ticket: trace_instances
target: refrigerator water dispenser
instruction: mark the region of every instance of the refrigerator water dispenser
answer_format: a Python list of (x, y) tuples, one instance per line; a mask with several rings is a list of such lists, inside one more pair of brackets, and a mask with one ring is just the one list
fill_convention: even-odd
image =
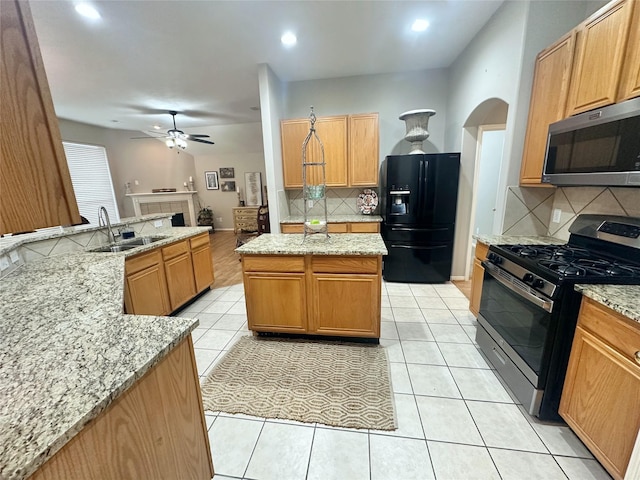
[(390, 202), (389, 200), (390, 209), (389, 214), (392, 215), (405, 215), (409, 213), (409, 198), (411, 192), (407, 189), (402, 190), (393, 190), (389, 191)]

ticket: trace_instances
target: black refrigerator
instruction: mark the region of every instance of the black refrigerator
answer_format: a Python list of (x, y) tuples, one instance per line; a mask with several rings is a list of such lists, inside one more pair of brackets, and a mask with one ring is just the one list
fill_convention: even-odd
[(423, 283), (441, 283), (450, 281), (459, 177), (460, 153), (442, 153), (438, 154), (416, 154), (387, 156), (382, 166), (381, 211), (383, 220), (381, 232), (389, 253), (383, 260), (383, 279), (392, 282)]

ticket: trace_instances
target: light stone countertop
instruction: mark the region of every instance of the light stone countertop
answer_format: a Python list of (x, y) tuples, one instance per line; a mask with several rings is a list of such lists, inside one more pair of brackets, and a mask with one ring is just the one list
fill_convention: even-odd
[(584, 296), (588, 297), (604, 305), (636, 322), (640, 322), (640, 286), (636, 285), (599, 285), (577, 284), (574, 288)]
[(474, 239), (487, 245), (516, 245), (520, 244), (525, 245), (562, 245), (568, 243), (564, 240), (547, 236), (518, 236), (498, 235), (480, 234), (478, 235), (473, 235)]
[(235, 250), (239, 254), (248, 254), (289, 255), (359, 255), (368, 256), (387, 255), (387, 250), (380, 234), (330, 234), (330, 238), (326, 238), (324, 234), (309, 235), (303, 243), (304, 234), (263, 234), (253, 239)]
[(198, 320), (173, 317), (141, 316), (122, 314), (125, 257), (209, 230), (205, 227), (183, 227), (165, 240), (120, 253), (71, 253), (50, 257), (23, 265), (0, 280), (0, 426), (0, 478), (20, 479), (30, 475), (121, 394), (156, 364), (198, 325)]
[[(378, 215), (350, 214), (352, 215), (327, 215), (327, 219), (328, 223), (378, 223), (382, 222), (382, 217)], [(292, 215), (280, 220), (280, 223), (287, 224), (295, 224), (304, 223), (304, 215)]]

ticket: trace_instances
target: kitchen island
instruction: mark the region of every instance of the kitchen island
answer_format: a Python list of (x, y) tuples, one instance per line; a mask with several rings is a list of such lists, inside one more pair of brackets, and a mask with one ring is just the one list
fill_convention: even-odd
[(241, 257), (249, 329), (255, 332), (265, 332), (366, 338), (380, 339), (382, 257), (388, 253), (380, 234), (333, 234), (328, 238), (321, 234), (308, 236), (303, 242), (304, 236), (299, 234), (263, 234), (235, 250)]
[[(0, 478), (16, 479), (81, 478), (211, 478), (213, 471), (190, 332), (199, 324), (196, 319), (146, 315), (123, 314), (124, 286), (126, 256), (142, 252), (153, 246), (143, 245), (124, 253), (94, 253), (81, 250), (28, 261), (0, 279), (0, 450)], [(167, 228), (165, 242), (201, 233), (200, 229), (178, 230), (174, 234)], [(9, 255), (28, 245), (21, 240), (6, 247)], [(72, 242), (63, 236), (40, 242)]]

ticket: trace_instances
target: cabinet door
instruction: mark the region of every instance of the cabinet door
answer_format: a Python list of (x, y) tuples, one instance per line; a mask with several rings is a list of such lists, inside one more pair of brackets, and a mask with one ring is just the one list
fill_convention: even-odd
[(210, 247), (208, 245), (192, 251), (192, 259), (196, 293), (198, 293), (213, 285), (214, 281), (214, 275), (211, 251)]
[(180, 306), (195, 296), (196, 292), (191, 255), (184, 253), (183, 254), (165, 261), (164, 264), (167, 287), (170, 301), (171, 311), (175, 310)]
[(309, 131), (309, 119), (281, 120), (281, 133), (282, 153), (284, 184), (284, 188), (302, 188), (303, 183), (302, 178), (302, 146), (305, 138)]
[[(319, 137), (323, 144), (324, 150), (324, 155), (326, 179), (326, 185), (329, 187), (346, 187), (348, 183), (347, 152), (347, 117), (343, 116), (319, 117), (316, 123), (316, 130)], [(322, 184), (321, 167), (310, 167), (307, 172), (307, 180), (308, 184)], [(312, 143), (313, 162), (320, 162), (322, 158), (318, 142)]]
[(127, 275), (126, 279), (125, 298), (125, 309), (127, 313), (139, 315), (166, 315), (171, 311), (164, 272), (162, 264), (158, 263), (145, 269), (132, 274)]
[(524, 185), (533, 184), (541, 184), (541, 179), (544, 163), (549, 125), (563, 118), (565, 113), (575, 41), (575, 36), (573, 32), (564, 36), (556, 43), (539, 53), (536, 60), (523, 155), (520, 177), (520, 184)]
[(25, 231), (52, 226), (80, 223), (80, 217), (62, 143), (61, 137), (29, 7), (28, 2), (2, 1), (0, 24), (0, 114), (2, 121), (2, 173), (0, 177), (0, 203), (2, 207), (0, 218), (0, 234)]
[(615, 103), (623, 60), (627, 43), (631, 11), (633, 4), (631, 0), (619, 0), (608, 4), (584, 22), (578, 27), (575, 59), (569, 95), (568, 115), (572, 115)]
[(480, 301), (484, 275), (484, 269), (480, 262), (486, 258), (488, 251), (488, 245), (478, 241), (477, 240), (475, 250), (475, 255), (472, 272), (471, 281), (471, 295), (469, 307), (469, 310), (477, 317), (479, 313)]
[(361, 275), (314, 273), (312, 277), (312, 298), (313, 304), (309, 313), (311, 318), (310, 333), (325, 335), (350, 336), (379, 338), (380, 334), (381, 296), (381, 284), (379, 275)]
[(636, 1), (634, 6), (628, 40), (625, 59), (620, 84), (620, 88), (618, 97), (618, 101), (622, 101), (640, 96), (640, 2)]
[(307, 304), (305, 286), (305, 273), (272, 273), (244, 272), (244, 281), (248, 326), (249, 330), (258, 331), (299, 333), (307, 333)]
[(358, 222), (356, 223), (349, 223), (349, 231), (352, 233), (380, 233), (380, 223), (376, 222)]
[(480, 304), (484, 273), (484, 269), (479, 259), (475, 258), (473, 264), (472, 275), (471, 296), (469, 306), (469, 310), (477, 317), (479, 313)]
[(559, 411), (563, 418), (614, 478), (623, 479), (640, 425), (640, 368), (578, 325), (574, 339)]
[(349, 115), (349, 186), (377, 186), (379, 173), (379, 138), (378, 117), (378, 113)]

